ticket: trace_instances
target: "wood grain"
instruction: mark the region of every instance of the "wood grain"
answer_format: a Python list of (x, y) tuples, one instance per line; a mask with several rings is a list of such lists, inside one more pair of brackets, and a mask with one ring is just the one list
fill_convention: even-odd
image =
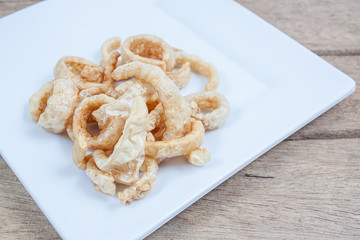
[(176, 239), (236, 239), (240, 238), (281, 239), (357, 239), (360, 235), (360, 150), (360, 139), (334, 139), (330, 140), (309, 140), (284, 142), (235, 175), (170, 221), (150, 236), (149, 239), (171, 238)]
[(11, 13), (32, 5), (38, 2), (40, 2), (36, 0), (30, 1), (20, 1), (16, 0), (14, 1), (10, 0), (4, 1), (5, 0), (0, 0), (0, 18), (10, 14)]
[[(224, 238), (229, 239), (247, 238), (276, 239), (302, 238), (309, 239), (358, 239), (360, 235), (360, 150), (360, 93), (358, 89), (353, 95), (330, 110), (225, 182), (149, 236), (149, 239), (187, 239), (191, 238), (210, 239)], [(298, 0), (294, 1), (282, 0), (271, 1), (265, 0), (237, 0), (242, 4), (322, 57), (356, 80), (358, 85), (360, 80), (360, 1), (356, 0), (337, 1), (333, 0)], [(58, 235), (5, 162), (0, 158), (0, 239), (60, 239)], [(0, 17), (35, 3), (38, 0), (22, 1), (0, 0)]]
[(344, 0), (340, 1), (334, 0), (298, 0), (294, 1), (282, 0), (271, 1), (265, 0), (236, 0), (241, 4), (266, 20), (276, 27), (295, 39), (308, 48), (321, 55), (360, 55), (360, 1), (354, 0)]
[[(357, 88), (355, 92), (349, 97), (325, 113), (302, 129), (291, 136), (288, 140), (303, 139), (322, 139), (345, 138), (360, 138), (360, 89)], [(360, 55), (358, 56), (322, 56), (322, 58), (341, 70), (355, 80), (358, 87), (360, 85)]]

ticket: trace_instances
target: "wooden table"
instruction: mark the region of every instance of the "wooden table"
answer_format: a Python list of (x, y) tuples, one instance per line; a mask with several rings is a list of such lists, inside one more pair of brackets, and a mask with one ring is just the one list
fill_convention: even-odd
[[(327, 239), (331, 238), (360, 239), (360, 91), (356, 90), (354, 94), (290, 137), (225, 182), (149, 236), (149, 239), (228, 238), (265, 238), (270, 239), (291, 238)], [(237, 0), (242, 4), (280, 29), (353, 78), (359, 85), (360, 77), (360, 0), (298, 0), (294, 1), (282, 0)], [(59, 236), (5, 162), (0, 159), (0, 238), (47, 239), (57, 239)], [(0, 17), (38, 2), (37, 0), (0, 0)]]

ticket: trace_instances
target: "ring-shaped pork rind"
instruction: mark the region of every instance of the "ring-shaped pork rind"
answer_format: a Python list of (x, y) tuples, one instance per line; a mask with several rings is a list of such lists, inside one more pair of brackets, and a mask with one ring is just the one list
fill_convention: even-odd
[(47, 99), (47, 103), (45, 108), (43, 112), (40, 116), (38, 120), (38, 125), (51, 132), (55, 133), (59, 133), (63, 132), (66, 128), (67, 124), (69, 120), (72, 116), (75, 108), (78, 103), (78, 93), (79, 91), (75, 84), (72, 81), (64, 79), (58, 79), (54, 81), (54, 85), (52, 95)]
[[(195, 102), (197, 107), (192, 108), (192, 113), (191, 116), (196, 119), (202, 121), (206, 131), (214, 130), (220, 127), (225, 122), (229, 115), (230, 110), (229, 109), (229, 104), (226, 98), (221, 94), (217, 92), (213, 91), (206, 91), (204, 92), (196, 93), (185, 96), (185, 99), (190, 102), (190, 106), (193, 107), (195, 104), (191, 104), (191, 102)], [(201, 109), (206, 109), (211, 111), (201, 111)]]
[(116, 191), (116, 186), (114, 182), (114, 178), (112, 175), (105, 172), (99, 169), (94, 162), (93, 158), (92, 158), (87, 162), (86, 167), (86, 173), (88, 177), (89, 177), (95, 188), (98, 191), (111, 196), (115, 195)]
[(134, 200), (138, 200), (144, 198), (153, 188), (154, 184), (156, 180), (156, 174), (158, 170), (158, 165), (154, 159), (152, 158), (146, 157), (141, 169), (145, 169), (141, 177), (134, 183), (123, 191), (118, 193), (118, 197), (120, 201), (121, 204), (125, 204), (126, 205), (131, 204)]
[(192, 69), (197, 72), (203, 75), (208, 79), (208, 83), (205, 87), (205, 91), (209, 91), (216, 90), (219, 80), (218, 74), (214, 65), (208, 62), (203, 61), (199, 56), (195, 55), (191, 55), (186, 53), (182, 51), (175, 51), (174, 54), (176, 58), (176, 61), (181, 64), (187, 62), (189, 62)]
[(101, 83), (103, 80), (104, 68), (101, 66), (85, 59), (78, 57), (62, 57), (58, 62), (54, 70), (55, 79), (63, 78), (64, 79), (68, 79), (74, 82), (80, 89), (84, 89), (91, 85), (91, 83)]
[(36, 122), (39, 120), (40, 116), (44, 111), (47, 105), (47, 102), (50, 97), (53, 93), (54, 85), (54, 81), (56, 80), (54, 80), (44, 84), (38, 91), (33, 94), (29, 101), (29, 111), (33, 121)]
[(153, 65), (160, 67), (164, 71), (171, 71), (175, 66), (175, 59), (172, 48), (162, 39), (154, 35), (144, 35), (138, 35), (127, 38), (123, 43), (121, 49), (121, 53), (122, 59), (121, 64), (137, 61)]
[(146, 145), (145, 152), (146, 156), (152, 157), (158, 159), (162, 159), (179, 156), (185, 155), (198, 148), (199, 148), (202, 143), (205, 130), (201, 121), (196, 120), (191, 123), (191, 131), (184, 136), (174, 139), (158, 141), (146, 141)]
[(113, 79), (118, 81), (134, 77), (140, 80), (151, 84), (154, 89), (158, 94), (159, 99), (162, 104), (164, 110), (165, 124), (165, 131), (162, 136), (164, 140), (177, 138), (185, 135), (190, 130), (190, 118), (191, 110), (189, 105), (180, 93), (177, 87), (165, 74), (161, 69), (155, 66), (139, 62), (132, 62), (127, 64), (119, 66), (112, 74)]
[(109, 103), (116, 100), (104, 94), (101, 94), (86, 98), (80, 103), (75, 111), (72, 124), (73, 124), (73, 132), (75, 139), (83, 136), (86, 140), (89, 149), (97, 150), (95, 149), (111, 150), (121, 136), (122, 130), (124, 124), (124, 120), (119, 116), (115, 116), (109, 117), (106, 123), (103, 127), (98, 136), (91, 136), (87, 129), (87, 125), (88, 121), (91, 116), (92, 112), (94, 111), (104, 104)]
[(125, 184), (130, 184), (139, 179), (139, 169), (143, 163), (145, 156), (145, 145), (147, 130), (147, 115), (148, 113), (145, 101), (141, 96), (137, 96), (131, 109), (130, 114), (125, 123), (123, 133), (118, 142), (117, 142), (111, 155), (107, 158), (104, 152), (98, 150), (93, 153), (96, 165), (102, 170), (111, 174), (114, 176), (116, 181)]
[(191, 77), (191, 70), (190, 63), (188, 62), (183, 62), (183, 61), (180, 63), (176, 65), (180, 65), (180, 67), (177, 71), (171, 72), (173, 71), (166, 72), (166, 75), (175, 83), (178, 88), (182, 88), (186, 86), (188, 83)]
[(111, 74), (116, 67), (117, 62), (120, 55), (119, 50), (121, 46), (121, 38), (119, 37), (113, 37), (104, 42), (101, 49), (102, 60), (101, 63), (104, 68), (104, 76), (103, 83), (108, 84), (112, 87), (113, 81)]

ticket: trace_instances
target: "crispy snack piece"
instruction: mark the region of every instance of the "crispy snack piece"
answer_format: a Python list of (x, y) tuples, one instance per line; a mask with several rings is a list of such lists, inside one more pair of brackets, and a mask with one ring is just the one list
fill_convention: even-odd
[(103, 193), (111, 196), (115, 195), (116, 191), (116, 186), (114, 182), (114, 178), (112, 175), (100, 170), (96, 165), (94, 162), (93, 158), (92, 158), (87, 162), (86, 167), (86, 173), (92, 182), (96, 190)]
[(134, 77), (142, 81), (150, 83), (156, 92), (158, 93), (159, 99), (164, 109), (165, 125), (165, 131), (163, 134), (163, 140), (172, 139), (183, 136), (188, 132), (190, 125), (190, 116), (191, 112), (189, 104), (185, 100), (179, 92), (178, 88), (176, 86), (165, 74), (161, 69), (155, 66), (139, 62), (133, 62), (120, 66), (114, 71), (112, 75), (113, 79), (118, 81)]
[(55, 80), (54, 80), (44, 84), (38, 91), (33, 94), (29, 101), (29, 111), (33, 121), (36, 122), (39, 120), (40, 116), (44, 111), (47, 105), (47, 102), (50, 97), (53, 93), (54, 84)]
[(145, 143), (147, 131), (147, 108), (144, 99), (139, 95), (135, 100), (129, 116), (125, 123), (123, 134), (115, 146), (111, 155), (107, 158), (104, 152), (100, 150), (94, 151), (94, 158), (97, 166), (102, 170), (111, 174), (115, 177), (116, 181), (125, 184), (130, 184), (139, 179), (139, 169), (143, 163), (145, 156)]
[(112, 37), (104, 42), (101, 48), (101, 54), (102, 58), (101, 63), (102, 66), (106, 67), (108, 61), (114, 57), (110, 54), (115, 51), (120, 50), (121, 44), (121, 38), (119, 37)]
[(134, 200), (138, 200), (144, 198), (153, 188), (154, 184), (156, 180), (156, 174), (158, 170), (158, 165), (154, 159), (152, 158), (146, 157), (142, 167), (145, 170), (139, 180), (137, 180), (134, 184), (127, 188), (123, 191), (118, 193), (118, 197), (120, 201), (121, 204), (127, 204), (125, 205), (131, 204)]
[(102, 46), (101, 51), (102, 59), (101, 63), (105, 70), (104, 71), (104, 76), (103, 83), (108, 84), (112, 87), (113, 81), (111, 75), (113, 71), (116, 67), (117, 62), (120, 55), (119, 50), (121, 46), (121, 38), (119, 37), (115, 37), (108, 39)]
[(89, 149), (93, 149), (94, 150), (98, 149), (111, 150), (114, 146), (120, 137), (124, 125), (124, 121), (121, 117), (117, 116), (113, 116), (109, 118), (103, 128), (100, 132), (98, 136), (91, 136), (87, 129), (87, 124), (92, 112), (97, 109), (102, 105), (116, 100), (103, 94), (101, 94), (86, 98), (80, 103), (75, 111), (73, 119), (73, 133), (76, 139), (82, 136), (86, 139), (86, 141)]
[(189, 62), (179, 61), (178, 63), (178, 60), (176, 65), (180, 65), (181, 66), (177, 71), (171, 72), (173, 71), (166, 72), (166, 75), (175, 83), (178, 88), (182, 88), (186, 86), (188, 83), (191, 77), (191, 69), (190, 64)]
[[(93, 112), (93, 115), (99, 124), (100, 128), (104, 125), (107, 120), (108, 116), (120, 116), (124, 119), (127, 119), (136, 96), (142, 96), (145, 101), (151, 102), (156, 101), (157, 97), (157, 93), (155, 91), (152, 87), (145, 83), (143, 84), (137, 80), (132, 81), (128, 81), (124, 83), (131, 83), (126, 85), (126, 89), (124, 93), (116, 100), (108, 104), (104, 104), (97, 110)], [(118, 86), (123, 85), (122, 83)]]
[(189, 162), (190, 163), (197, 166), (201, 166), (205, 164), (210, 160), (211, 156), (207, 149), (202, 149), (198, 148), (185, 155), (186, 158)]
[(102, 94), (102, 93), (113, 98), (117, 98), (122, 95), (112, 87), (106, 84), (92, 84), (92, 86), (90, 86), (87, 88), (81, 91), (80, 90), (79, 97), (81, 102), (84, 98), (85, 98), (96, 95)]
[(73, 114), (75, 108), (78, 103), (78, 93), (79, 91), (75, 84), (72, 81), (64, 79), (59, 79), (54, 81), (54, 86), (52, 95), (48, 98), (46, 107), (44, 111), (40, 116), (38, 121), (38, 125), (53, 133), (59, 133), (63, 132), (66, 128), (68, 121)]
[(84, 170), (85, 169), (88, 158), (86, 158), (86, 152), (88, 149), (87, 143), (85, 138), (82, 136), (80, 136), (76, 139), (75, 139), (72, 151), (72, 159), (76, 166), (79, 168)]
[(91, 85), (91, 83), (101, 83), (103, 79), (104, 68), (92, 62), (82, 58), (78, 57), (62, 57), (58, 62), (54, 70), (55, 79), (63, 78), (68, 79), (74, 82), (80, 89), (84, 89)]
[(146, 145), (145, 152), (146, 156), (158, 159), (163, 159), (172, 157), (185, 155), (198, 148), (199, 148), (203, 141), (204, 132), (205, 132), (203, 125), (200, 121), (196, 120), (191, 123), (191, 131), (187, 134), (185, 136), (174, 139), (159, 141), (146, 141)]
[(216, 69), (214, 65), (208, 62), (203, 61), (201, 58), (195, 55), (191, 55), (186, 53), (182, 51), (175, 51), (174, 54), (176, 58), (176, 61), (181, 64), (187, 62), (189, 62), (192, 69), (197, 72), (203, 75), (208, 79), (208, 83), (205, 87), (205, 91), (209, 91), (216, 90), (217, 86), (218, 86), (219, 78)]
[(225, 122), (229, 115), (230, 110), (229, 109), (229, 104), (226, 98), (221, 94), (217, 92), (213, 91), (206, 91), (204, 92), (196, 93), (185, 96), (185, 99), (189, 102), (192, 109), (192, 113), (191, 116), (196, 119), (202, 121), (206, 131), (213, 130), (219, 128)]
[(172, 48), (162, 39), (154, 35), (147, 35), (143, 34), (130, 37), (125, 40), (121, 48), (121, 52), (122, 60), (120, 64), (123, 64), (136, 61), (157, 66), (161, 68), (164, 71), (171, 71), (175, 66), (175, 59)]

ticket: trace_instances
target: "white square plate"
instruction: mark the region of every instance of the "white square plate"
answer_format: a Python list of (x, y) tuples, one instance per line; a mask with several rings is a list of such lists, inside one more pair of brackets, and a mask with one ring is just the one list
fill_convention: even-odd
[[(129, 1), (57, 1), (53, 0), (40, 3), (0, 20), (0, 77), (1, 81), (0, 98), (1, 117), (0, 124), (1, 133), (0, 140), (1, 154), (60, 235), (67, 239), (97, 239), (140, 238), (149, 234), (208, 192), (284, 139), (353, 92), (355, 88), (354, 81), (249, 11), (232, 1), (147, 1), (143, 0)], [(172, 45), (198, 55), (217, 66), (220, 77), (219, 91), (226, 95), (231, 105), (231, 116), (219, 130), (206, 133), (204, 145), (212, 154), (211, 162), (201, 168), (189, 165), (183, 158), (176, 158), (161, 165), (154, 190), (144, 199), (129, 206), (120, 205), (116, 197), (109, 197), (95, 191), (84, 171), (78, 170), (71, 161), (72, 142), (63, 135), (50, 134), (31, 121), (28, 111), (28, 100), (32, 94), (53, 77), (53, 68), (60, 57), (66, 55), (80, 56), (98, 62), (100, 58), (100, 47), (103, 41), (112, 36), (127, 37), (141, 32), (159, 35)], [(206, 81), (195, 73), (189, 86), (182, 90), (183, 94), (202, 90)]]

